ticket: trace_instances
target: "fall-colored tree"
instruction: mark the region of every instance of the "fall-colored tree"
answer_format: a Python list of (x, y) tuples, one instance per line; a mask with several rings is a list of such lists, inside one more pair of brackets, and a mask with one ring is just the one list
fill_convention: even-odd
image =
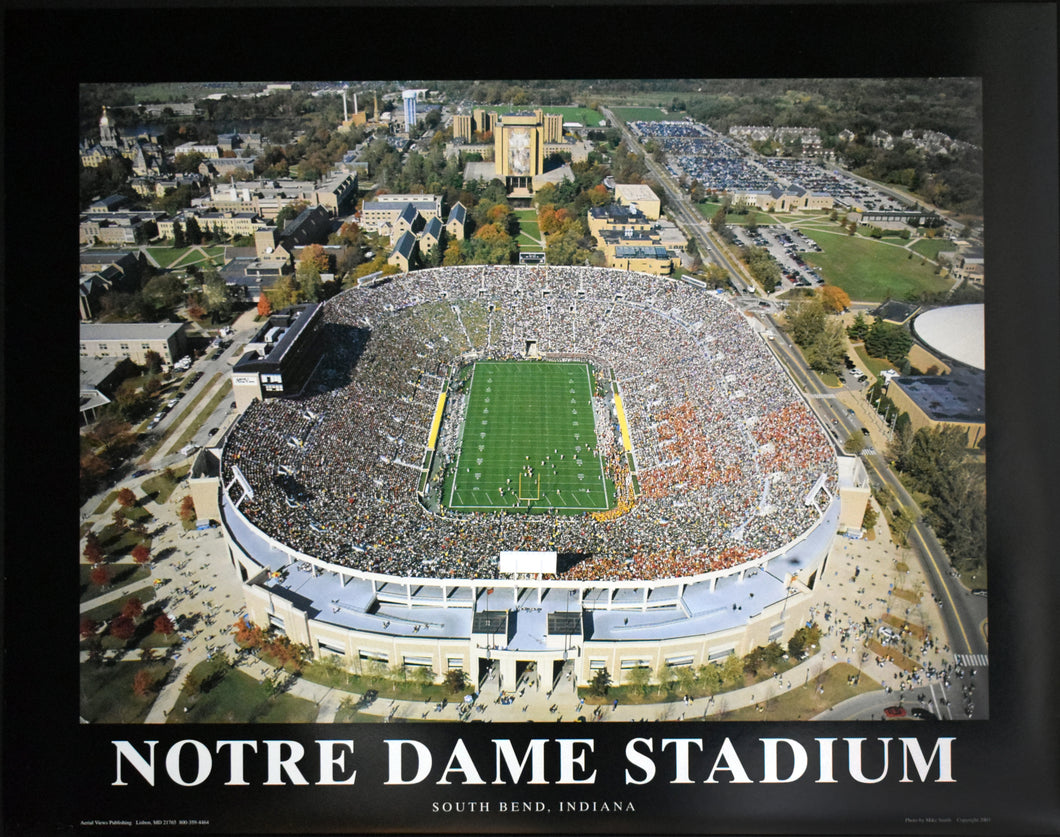
[(112, 524), (120, 531), (124, 531), (128, 526), (128, 522), (123, 509), (116, 509), (112, 514)]
[(257, 314), (262, 318), (270, 316), (272, 309), (268, 296), (264, 293), (262, 293), (259, 298), (257, 306)]
[(83, 556), (88, 563), (96, 564), (103, 560), (104, 553), (100, 544), (99, 539), (95, 532), (89, 531), (86, 536), (86, 544), (83, 552)]
[(88, 638), (94, 635), (99, 627), (99, 623), (87, 615), (80, 618), (80, 625), (79, 632), (82, 639)]
[(849, 295), (841, 288), (831, 285), (825, 285), (817, 291), (826, 309), (835, 312), (839, 312), (849, 308), (851, 301)]
[(196, 513), (193, 499), (189, 494), (182, 499), (178, 514), (182, 521), (190, 521), (195, 519)]
[(109, 624), (109, 633), (117, 639), (128, 640), (135, 634), (136, 626), (133, 619), (124, 615), (120, 615), (113, 618)]
[(236, 628), (235, 637), (237, 644), (244, 647), (255, 648), (261, 647), (265, 639), (265, 631), (260, 627), (245, 619), (242, 619), (233, 626)]
[(139, 598), (135, 597), (130, 597), (125, 603), (122, 609), (122, 615), (134, 619), (139, 617), (143, 612), (143, 605)]
[(155, 620), (153, 624), (154, 631), (163, 635), (168, 636), (174, 633), (175, 627), (171, 619), (165, 613), (161, 613)]
[(142, 565), (148, 563), (151, 557), (149, 547), (143, 543), (139, 543), (132, 549), (131, 554), (133, 559), (137, 564)]
[(589, 189), (587, 193), (591, 204), (595, 207), (603, 206), (611, 202), (611, 195), (607, 188), (603, 184), (599, 184)]
[(106, 566), (101, 565), (97, 565), (90, 571), (90, 579), (93, 584), (98, 587), (103, 587), (110, 581), (110, 574)]
[(136, 505), (136, 497), (134, 492), (128, 487), (124, 487), (117, 493), (117, 499), (119, 503), (123, 508), (127, 508)]
[(148, 669), (145, 668), (138, 670), (134, 678), (132, 687), (135, 694), (140, 697), (145, 697), (152, 691), (155, 684), (155, 677)]
[(318, 273), (325, 273), (330, 271), (331, 265), (330, 256), (320, 244), (310, 244), (301, 250), (300, 263), (305, 266), (315, 267)]

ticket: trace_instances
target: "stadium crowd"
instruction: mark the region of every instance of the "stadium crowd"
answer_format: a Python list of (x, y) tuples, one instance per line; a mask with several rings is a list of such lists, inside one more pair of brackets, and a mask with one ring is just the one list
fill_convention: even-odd
[[(731, 567), (781, 548), (820, 518), (820, 508), (805, 499), (822, 474), (835, 493), (835, 457), (818, 424), (740, 312), (726, 300), (672, 279), (596, 268), (482, 266), (425, 270), (344, 292), (324, 304), (324, 359), (300, 397), (252, 403), (224, 443), (222, 479), (229, 486), (237, 467), (255, 492), (239, 500), (239, 509), (255, 526), (298, 552), (363, 571), (415, 577), (495, 578), (500, 550), (546, 550), (583, 556), (562, 577), (607, 580), (681, 577)], [(418, 492), (427, 439), (439, 393), (463, 357), (522, 358), (532, 342), (542, 354), (586, 355), (613, 372), (623, 400), (641, 494), (637, 497), (614, 414), (597, 423), (599, 448), (623, 504), (615, 514), (572, 516), (427, 511)], [(458, 394), (448, 400), (440, 445), (451, 452), (463, 400)]]

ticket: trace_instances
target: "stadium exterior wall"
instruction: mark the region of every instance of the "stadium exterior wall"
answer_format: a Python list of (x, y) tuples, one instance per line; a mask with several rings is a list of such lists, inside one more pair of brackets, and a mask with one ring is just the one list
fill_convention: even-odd
[[(647, 667), (654, 671), (668, 664), (697, 666), (720, 660), (731, 654), (743, 655), (774, 640), (783, 644), (799, 627), (812, 621), (813, 585), (822, 572), (838, 526), (840, 499), (835, 497), (818, 522), (790, 544), (764, 558), (739, 567), (682, 580), (673, 606), (674, 624), (686, 621), (688, 629), (671, 628), (671, 635), (654, 638), (657, 622), (639, 631), (637, 618), (645, 609), (619, 608), (615, 618), (627, 613), (634, 624), (623, 628), (628, 638), (608, 635), (601, 639), (574, 637), (567, 643), (554, 636), (550, 648), (510, 650), (471, 630), (471, 610), (487, 586), (500, 607), (510, 588), (548, 590), (610, 590), (673, 586), (675, 580), (595, 582), (524, 579), (446, 580), (446, 588), (471, 587), (471, 599), (451, 607), (461, 611), (461, 629), (451, 636), (426, 637), (411, 630), (428, 606), (416, 604), (411, 592), (406, 633), (334, 625), (318, 612), (315, 619), (298, 593), (270, 580), (279, 568), (298, 562), (310, 563), (316, 573), (339, 573), (350, 579), (345, 583), (373, 584), (373, 602), (376, 585), (396, 584), (412, 587), (443, 584), (438, 579), (405, 579), (372, 574), (336, 566), (290, 549), (251, 525), (222, 488), (223, 530), (234, 566), (240, 575), (249, 619), (259, 625), (270, 626), (311, 649), (315, 656), (337, 655), (357, 673), (366, 673), (372, 660), (392, 667), (428, 661), (437, 678), (456, 667), (477, 678), (485, 662), (494, 666), (497, 677), (484, 682), (496, 689), (513, 688), (521, 665), (532, 663), (547, 678), (550, 664), (567, 663), (572, 685), (588, 685), (600, 667), (606, 667), (614, 683), (621, 684), (633, 667)], [(726, 578), (737, 585), (761, 569), (774, 578), (783, 574), (785, 593), (732, 625), (696, 633), (701, 622), (677, 601), (694, 588), (714, 590), (719, 579)], [(799, 550), (798, 571), (789, 575), (785, 569)], [(582, 601), (587, 611), (592, 602)]]

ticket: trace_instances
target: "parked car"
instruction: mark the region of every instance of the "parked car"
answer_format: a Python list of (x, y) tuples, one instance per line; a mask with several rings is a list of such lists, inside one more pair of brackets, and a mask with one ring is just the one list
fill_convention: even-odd
[(889, 718), (894, 718), (905, 717), (907, 714), (906, 710), (900, 706), (891, 706), (885, 708), (883, 711), (885, 716)]
[(910, 710), (911, 717), (921, 720), (936, 721), (940, 719), (933, 713), (925, 708), (915, 707)]
[(983, 597), (987, 597), (988, 593), (987, 589), (981, 588), (975, 588), (970, 591), (972, 595)]

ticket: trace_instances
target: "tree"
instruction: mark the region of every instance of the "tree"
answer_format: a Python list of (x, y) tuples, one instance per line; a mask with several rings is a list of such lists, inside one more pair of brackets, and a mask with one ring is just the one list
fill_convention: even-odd
[(95, 636), (100, 624), (90, 617), (88, 616), (82, 616), (80, 620), (79, 630), (80, 638), (85, 639)]
[(298, 301), (309, 302), (319, 302), (323, 295), (323, 286), (319, 270), (313, 262), (300, 264), (296, 274)]
[(272, 309), (268, 296), (264, 293), (262, 293), (259, 298), (257, 305), (257, 313), (259, 317), (266, 318), (270, 316)]
[(270, 303), (272, 310), (281, 310), (296, 304), (299, 292), (294, 280), (290, 274), (284, 274), (278, 279), (266, 291), (270, 298)]
[(821, 632), (819, 627), (815, 621), (809, 626), (804, 625), (797, 629), (789, 640), (788, 645), (788, 653), (796, 659), (800, 658), (804, 651), (817, 645), (820, 639)]
[(913, 340), (910, 334), (900, 326), (884, 322), (881, 318), (876, 318), (865, 338), (865, 349), (871, 356), (879, 358), (887, 358), (892, 364), (899, 366), (913, 344)]
[(785, 316), (788, 330), (796, 344), (803, 347), (809, 346), (812, 342), (823, 329), (825, 320), (825, 312), (820, 299), (798, 299), (787, 308)]
[(132, 687), (135, 694), (140, 697), (146, 697), (154, 688), (156, 679), (149, 669), (142, 668), (135, 673)]
[(859, 454), (866, 448), (865, 436), (859, 432), (855, 432), (845, 441), (843, 447), (845, 452), (854, 455)]
[(138, 618), (143, 612), (143, 605), (139, 598), (135, 597), (130, 597), (123, 606), (122, 611), (122, 615), (132, 619)]
[(180, 249), (185, 247), (186, 243), (184, 231), (179, 221), (174, 221), (173, 230), (174, 228), (174, 237), (173, 244), (174, 248)]
[(874, 528), (878, 520), (878, 514), (875, 509), (871, 504), (867, 504), (862, 523), (862, 529), (868, 531)]
[(466, 673), (460, 669), (450, 669), (446, 674), (443, 681), (446, 688), (450, 693), (455, 694), (461, 692), (466, 688), (468, 680)]
[(639, 689), (643, 695), (647, 695), (652, 675), (651, 669), (646, 666), (638, 666), (628, 671), (625, 678), (626, 684), (631, 688)]
[(816, 371), (837, 373), (841, 371), (846, 353), (846, 339), (842, 323), (837, 320), (828, 320), (806, 348), (805, 355), (809, 366)]
[(145, 368), (149, 373), (156, 374), (160, 372), (162, 367), (162, 359), (160, 354), (156, 351), (152, 350), (148, 350), (145, 354)]
[(174, 159), (174, 166), (177, 171), (181, 173), (193, 173), (197, 172), (200, 165), (206, 158), (201, 152), (195, 151), (176, 155)]
[(721, 667), (714, 663), (709, 663), (700, 666), (698, 670), (698, 680), (704, 689), (709, 695), (713, 695), (719, 691), (723, 682), (723, 673)]
[(203, 294), (206, 311), (215, 321), (228, 319), (232, 311), (232, 301), (230, 289), (225, 281), (216, 271), (211, 270), (204, 274)]
[(734, 684), (743, 684), (743, 660), (733, 652), (729, 654), (721, 664), (721, 673), (724, 681)]
[(137, 502), (135, 494), (129, 487), (124, 487), (117, 493), (117, 499), (120, 505), (124, 508), (128, 508), (136, 505)]
[(178, 514), (182, 521), (189, 522), (196, 518), (196, 512), (193, 499), (189, 494), (182, 499)]
[(282, 232), (286, 225), (308, 207), (308, 203), (304, 201), (295, 201), (281, 208), (275, 219), (275, 226)]
[(132, 549), (131, 554), (135, 562), (140, 565), (147, 564), (150, 560), (150, 549), (143, 543), (139, 543)]
[(300, 264), (315, 267), (318, 273), (325, 273), (330, 271), (331, 267), (331, 261), (329, 255), (320, 244), (310, 244), (301, 250)]
[(868, 334), (869, 330), (869, 326), (864, 317), (863, 313), (859, 311), (852, 324), (847, 331), (848, 335), (852, 340), (863, 341)]
[(124, 510), (119, 508), (112, 513), (112, 523), (118, 530), (123, 532), (127, 529), (129, 524), (125, 514)]
[(824, 306), (827, 310), (837, 313), (849, 308), (851, 301), (849, 295), (841, 288), (831, 285), (825, 285), (818, 290), (818, 295), (821, 299)]
[(151, 401), (141, 389), (131, 380), (125, 380), (115, 389), (114, 401), (121, 415), (127, 420), (134, 421), (144, 416), (151, 407)]
[(175, 627), (169, 616), (162, 612), (154, 621), (153, 625), (154, 631), (168, 637), (175, 632)]
[(124, 615), (120, 615), (113, 618), (109, 624), (109, 633), (116, 638), (122, 640), (128, 640), (135, 634), (136, 626), (133, 619)]
[(195, 216), (189, 216), (186, 221), (185, 228), (185, 236), (188, 244), (195, 245), (200, 245), (203, 240), (203, 234)]
[[(175, 275), (169, 274), (164, 274), (150, 279), (144, 287), (142, 293), (144, 301), (157, 313), (169, 311), (177, 307), (183, 299), (185, 290), (183, 281)], [(158, 368), (161, 368), (161, 358), (157, 352), (149, 352), (145, 357), (149, 369), (155, 368), (149, 355), (153, 354), (158, 360)]]
[(611, 684), (611, 677), (608, 669), (605, 667), (598, 670), (590, 682), (589, 693), (594, 696), (601, 697), (605, 696), (608, 692)]
[(95, 532), (90, 530), (87, 534), (85, 547), (83, 552), (83, 556), (87, 562), (94, 564), (100, 563), (105, 556), (98, 537)]

